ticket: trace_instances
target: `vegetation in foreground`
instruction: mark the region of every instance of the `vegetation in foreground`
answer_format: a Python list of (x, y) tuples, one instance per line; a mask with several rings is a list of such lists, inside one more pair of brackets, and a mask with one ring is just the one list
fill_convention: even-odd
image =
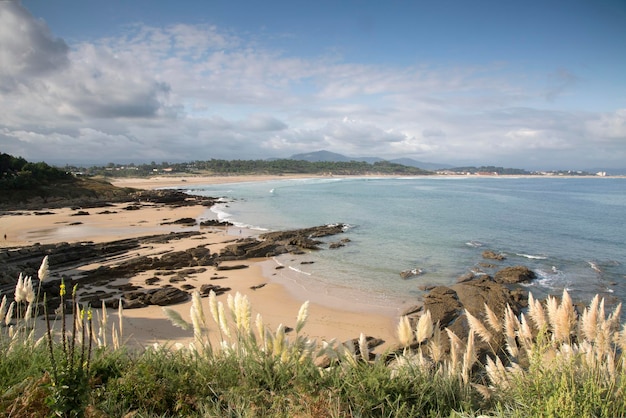
[[(58, 329), (48, 321), (42, 338), (36, 339), (32, 324), (42, 296), (34, 289), (30, 277), (20, 277), (12, 303), (5, 294), (0, 305), (0, 383), (1, 387), (0, 410), (3, 416), (120, 417), (226, 416), (241, 417), (397, 417), (448, 416), (471, 417), (480, 415), (515, 417), (542, 416), (586, 416), (613, 417), (626, 416), (626, 327), (619, 329), (620, 306), (606, 315), (603, 301), (597, 296), (579, 316), (566, 291), (560, 301), (552, 297), (543, 303), (530, 297), (528, 313), (516, 317), (509, 308), (501, 319), (485, 306), (484, 320), (468, 314), (470, 329), (466, 340), (446, 329), (441, 330), (426, 311), (414, 325), (403, 317), (398, 324), (399, 351), (372, 356), (367, 339), (362, 335), (354, 345), (311, 341), (303, 331), (308, 315), (308, 302), (301, 307), (291, 333), (282, 324), (275, 330), (268, 329), (259, 315), (252, 321), (249, 300), (240, 294), (228, 296), (225, 304), (212, 293), (206, 302), (194, 293), (188, 322), (173, 310), (165, 309), (165, 314), (173, 323), (193, 333), (193, 342), (187, 346), (154, 346), (139, 350), (120, 344), (123, 328), (123, 310), (118, 311), (118, 321), (110, 323), (107, 312), (79, 306), (75, 301), (76, 288), (67, 293), (63, 285)], [(46, 258), (38, 274), (43, 281), (47, 275)], [(489, 348), (479, 351), (479, 342)]]

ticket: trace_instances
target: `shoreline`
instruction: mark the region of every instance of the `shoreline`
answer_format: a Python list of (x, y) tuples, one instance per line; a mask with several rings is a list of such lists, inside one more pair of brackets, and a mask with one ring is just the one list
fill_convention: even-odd
[[(215, 219), (215, 213), (201, 205), (172, 208), (148, 205), (140, 210), (130, 211), (122, 210), (123, 203), (111, 207), (88, 209), (88, 215), (76, 216), (76, 211), (69, 208), (49, 210), (47, 215), (35, 215), (33, 211), (22, 211), (21, 215), (15, 214), (0, 216), (0, 233), (7, 233), (7, 239), (0, 242), (0, 247), (11, 248), (39, 243), (54, 244), (61, 242), (107, 242), (121, 239), (175, 231), (200, 230), (201, 235), (139, 249), (135, 252), (136, 256), (160, 254), (203, 245), (210, 249), (211, 253), (218, 252), (229, 241), (240, 238), (224, 227), (200, 228), (197, 223), (193, 228), (176, 225), (161, 225), (162, 222), (187, 217), (198, 220)], [(264, 271), (263, 260), (251, 260), (237, 262), (249, 266), (240, 270), (218, 271), (223, 278), (216, 283), (229, 287), (232, 295), (238, 292), (248, 297), (252, 308), (252, 319), (259, 312), (269, 328), (275, 330), (280, 323), (293, 328), (300, 307), (308, 298), (304, 295), (294, 292), (278, 280), (273, 280), (271, 271)], [(379, 353), (397, 344), (396, 329), (397, 315), (352, 309), (342, 304), (339, 309), (334, 303), (317, 303), (310, 301), (309, 317), (302, 333), (318, 341), (335, 339), (341, 343), (359, 337), (360, 333), (384, 340), (384, 344), (376, 349)], [(124, 310), (124, 334), (121, 339), (134, 346), (148, 346), (156, 342), (161, 344), (188, 343), (193, 340), (193, 333), (173, 326), (158, 305)], [(302, 178), (311, 178), (315, 176), (250, 176), (198, 177), (194, 176), (177, 178), (122, 179), (111, 181), (115, 186), (146, 189), (179, 188), (196, 184), (215, 184)], [(213, 266), (204, 272), (190, 276), (185, 283), (198, 289), (218, 274)], [(168, 306), (180, 313), (185, 320), (190, 321), (189, 309), (191, 305), (190, 301)], [(145, 286), (146, 279), (161, 272), (149, 271), (124, 281)], [(50, 264), (52, 274), (78, 274), (89, 266), (82, 266), (72, 271), (56, 272), (55, 265)], [(84, 290), (79, 283), (79, 293), (95, 291), (89, 285)], [(109, 309), (112, 323), (116, 313)], [(227, 301), (224, 293), (217, 300)], [(246, 234), (254, 235), (256, 231), (249, 230)], [(217, 326), (213, 326), (214, 331), (217, 338)], [(255, 290), (250, 289), (254, 286), (263, 286)]]

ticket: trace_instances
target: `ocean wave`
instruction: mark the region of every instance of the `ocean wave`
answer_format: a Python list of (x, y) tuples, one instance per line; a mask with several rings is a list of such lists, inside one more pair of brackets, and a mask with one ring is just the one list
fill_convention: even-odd
[(599, 273), (602, 273), (602, 269), (600, 268), (596, 262), (592, 261), (589, 261), (587, 262), (593, 270)]
[(475, 248), (484, 246), (484, 243), (481, 242), (476, 240), (471, 240), (473, 241), (466, 242), (466, 246), (467, 245), (471, 247), (475, 247)]
[(530, 259), (533, 259), (544, 260), (548, 258), (547, 256), (539, 255), (532, 255), (520, 253), (516, 253), (516, 255), (522, 257)]
[(296, 272), (302, 274), (309, 276), (311, 276), (311, 273), (305, 272), (295, 267), (291, 266), (287, 267), (291, 270)]

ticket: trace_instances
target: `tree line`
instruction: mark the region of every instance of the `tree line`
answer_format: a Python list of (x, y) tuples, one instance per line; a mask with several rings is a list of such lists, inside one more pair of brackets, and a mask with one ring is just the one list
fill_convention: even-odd
[(21, 157), (17, 157), (4, 153), (0, 154), (0, 188), (5, 190), (30, 188), (60, 180), (64, 180), (72, 178), (71, 174), (65, 171), (49, 165), (44, 162), (31, 163)]

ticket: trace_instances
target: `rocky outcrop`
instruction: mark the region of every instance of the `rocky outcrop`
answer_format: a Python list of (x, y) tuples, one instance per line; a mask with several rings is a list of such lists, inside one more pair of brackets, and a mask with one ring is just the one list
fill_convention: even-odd
[(494, 279), (497, 283), (508, 284), (524, 283), (536, 279), (536, 274), (532, 271), (526, 267), (522, 266), (513, 266), (511, 267), (507, 267), (495, 273)]
[(228, 245), (221, 250), (219, 257), (220, 260), (237, 260), (249, 258), (253, 258), (270, 257), (286, 253), (301, 254), (305, 249), (318, 250), (323, 242), (313, 238), (318, 238), (336, 234), (343, 233), (344, 228), (344, 224), (333, 224), (295, 230), (272, 232), (259, 235), (259, 239), (253, 238), (245, 238)]
[[(466, 338), (469, 330), (465, 311), (480, 319), (484, 319), (485, 305), (490, 307), (498, 317), (502, 318), (508, 304), (517, 316), (527, 302), (527, 293), (524, 289), (506, 284), (519, 282), (512, 282), (499, 281), (487, 275), (464, 277), (463, 281), (450, 286), (435, 286), (424, 296), (422, 308), (412, 309), (412, 313), (406, 313), (414, 324), (422, 313), (429, 309), (434, 323), (438, 323), (441, 328), (448, 328), (461, 338)], [(520, 278), (534, 276), (531, 271), (524, 267), (509, 267), (497, 272), (495, 276), (509, 277), (514, 276)]]
[(219, 227), (232, 226), (234, 225), (230, 222), (226, 221), (222, 221), (210, 219), (210, 220), (201, 221), (199, 225), (202, 227)]
[(497, 253), (491, 250), (486, 250), (482, 252), (482, 257), (486, 259), (501, 260), (507, 259), (505, 255), (500, 253)]
[(130, 194), (130, 198), (134, 201), (139, 202), (147, 202), (157, 204), (164, 204), (172, 206), (187, 206), (200, 204), (206, 206), (211, 206), (217, 202), (219, 198), (208, 197), (204, 196), (191, 195), (178, 190), (166, 190), (143, 190)]

